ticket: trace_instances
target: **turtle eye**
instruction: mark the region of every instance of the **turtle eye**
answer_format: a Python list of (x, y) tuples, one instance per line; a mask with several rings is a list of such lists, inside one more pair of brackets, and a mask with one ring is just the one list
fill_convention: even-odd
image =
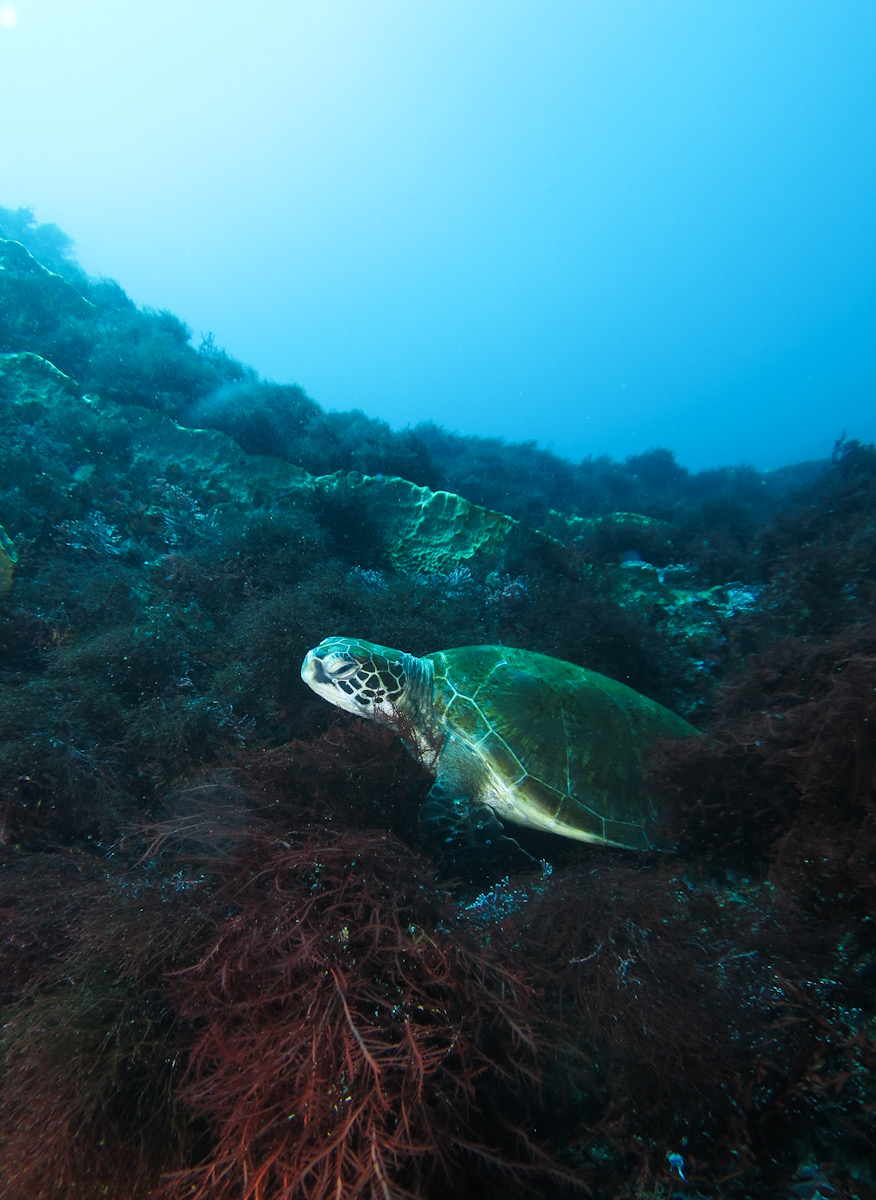
[(323, 661), (324, 670), (330, 675), (333, 681), (346, 680), (351, 678), (358, 672), (358, 663), (342, 655), (333, 654), (326, 657)]

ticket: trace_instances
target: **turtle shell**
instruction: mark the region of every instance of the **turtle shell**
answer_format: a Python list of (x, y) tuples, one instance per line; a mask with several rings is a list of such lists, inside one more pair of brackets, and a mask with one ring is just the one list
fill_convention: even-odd
[(576, 665), (533, 652), (485, 644), (426, 655), (434, 663), (436, 716), (468, 758), (476, 761), (479, 798), (508, 820), (582, 840), (640, 849), (650, 845), (644, 825), (656, 815), (643, 783), (643, 758), (660, 740), (689, 736), (697, 732), (679, 716), (617, 681)]

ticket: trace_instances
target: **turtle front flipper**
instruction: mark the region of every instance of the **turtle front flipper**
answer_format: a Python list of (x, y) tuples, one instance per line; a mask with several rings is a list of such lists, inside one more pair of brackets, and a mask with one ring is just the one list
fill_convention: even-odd
[(418, 819), (420, 841), (426, 850), (440, 861), (443, 876), (460, 875), (473, 882), (533, 865), (538, 861), (505, 832), (505, 827), (491, 807), (460, 793), (459, 788), (440, 774), (420, 808)]

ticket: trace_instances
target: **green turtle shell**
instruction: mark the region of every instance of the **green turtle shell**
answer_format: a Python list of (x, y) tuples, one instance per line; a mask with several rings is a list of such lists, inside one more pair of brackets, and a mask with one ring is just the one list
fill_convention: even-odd
[(650, 845), (644, 826), (655, 814), (643, 783), (643, 756), (660, 740), (695, 735), (693, 727), (671, 711), (618, 682), (576, 665), (533, 652), (484, 644), (425, 655), (433, 663), (435, 679), (434, 702), (438, 723), (465, 746), (465, 757), (476, 757), (479, 797), (507, 819), (577, 839), (640, 849)]

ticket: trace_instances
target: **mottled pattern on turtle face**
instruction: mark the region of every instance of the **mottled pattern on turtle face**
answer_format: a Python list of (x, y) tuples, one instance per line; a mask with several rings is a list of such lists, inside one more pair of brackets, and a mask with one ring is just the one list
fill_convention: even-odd
[(407, 680), (402, 653), (359, 639), (333, 637), (326, 639), (306, 656), (302, 669), (302, 678), (313, 690), (338, 707), (368, 717), (389, 712), (398, 707), (404, 693)]

